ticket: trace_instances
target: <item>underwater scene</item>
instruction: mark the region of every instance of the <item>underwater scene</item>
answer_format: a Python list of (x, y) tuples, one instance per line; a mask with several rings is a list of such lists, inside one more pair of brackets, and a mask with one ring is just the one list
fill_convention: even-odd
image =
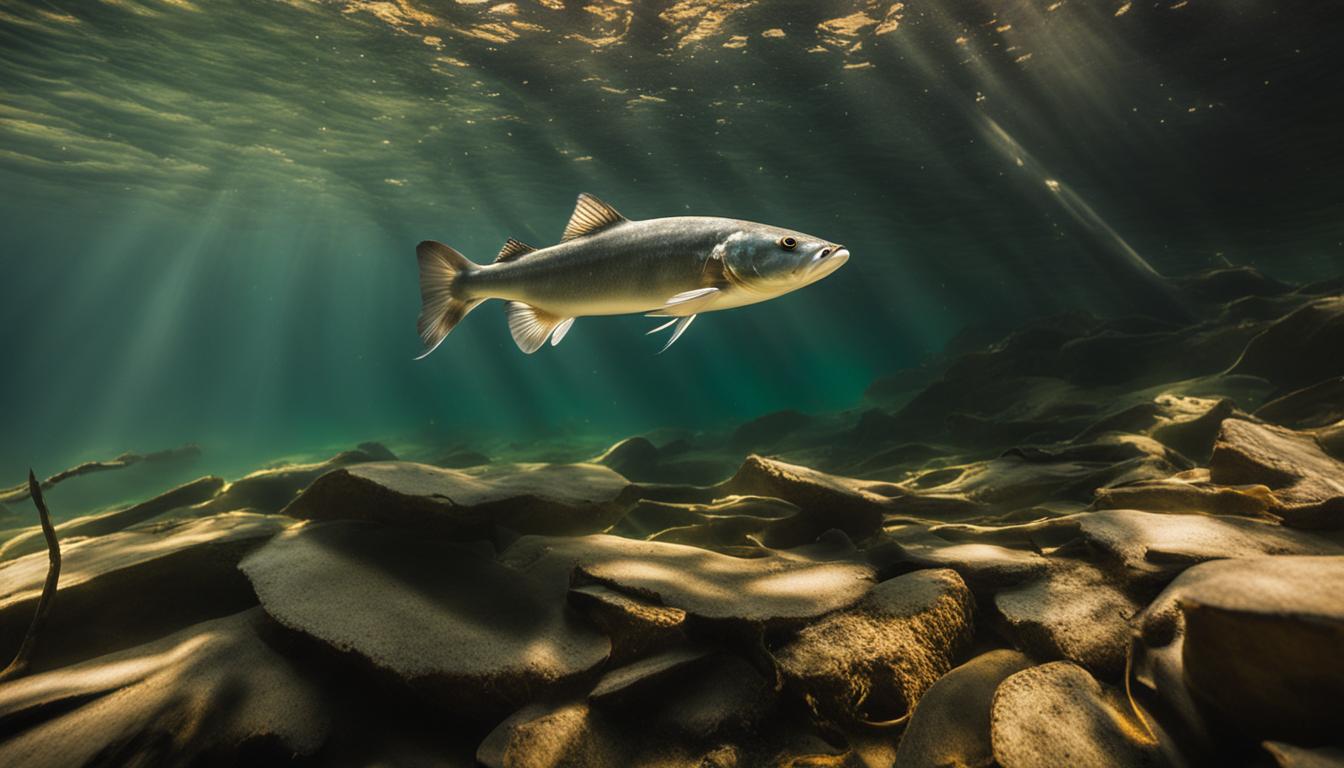
[(1293, 0), (0, 0), (0, 328), (0, 766), (242, 765), (719, 768), (1165, 766), (1344, 767), (1344, 52), (1344, 5)]

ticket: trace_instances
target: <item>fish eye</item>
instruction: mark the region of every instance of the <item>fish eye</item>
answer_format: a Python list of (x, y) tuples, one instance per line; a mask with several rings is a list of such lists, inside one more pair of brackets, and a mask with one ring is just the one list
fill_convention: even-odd
[(781, 237), (778, 242), (781, 247), (786, 250), (792, 250), (797, 246), (798, 242), (794, 237), (789, 236)]

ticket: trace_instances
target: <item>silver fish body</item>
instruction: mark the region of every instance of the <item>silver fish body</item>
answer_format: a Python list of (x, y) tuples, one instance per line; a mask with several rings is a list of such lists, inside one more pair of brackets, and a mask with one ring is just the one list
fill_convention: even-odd
[(561, 243), (537, 250), (510, 239), (492, 265), (476, 265), (444, 244), (427, 240), (418, 247), (423, 305), (419, 328), (429, 354), (469, 311), (487, 299), (507, 300), (510, 329), (521, 350), (531, 354), (548, 341), (557, 345), (578, 317), (642, 313), (676, 319), (655, 330), (677, 325), (664, 349), (679, 337), (697, 314), (747, 305), (779, 296), (827, 276), (848, 259), (847, 249), (802, 233), (734, 219), (690, 216), (631, 221), (590, 195), (581, 195)]

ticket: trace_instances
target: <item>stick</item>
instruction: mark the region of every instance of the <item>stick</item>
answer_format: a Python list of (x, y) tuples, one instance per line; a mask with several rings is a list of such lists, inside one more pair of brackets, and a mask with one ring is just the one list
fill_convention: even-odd
[(61, 566), (61, 555), (59, 546), (42, 493), (41, 486), (30, 468), (29, 477), (29, 488), (31, 496), (38, 511), (41, 525), (47, 543), (49, 558), (49, 568), (42, 592), (32, 621), (21, 645), (14, 659), (0, 674), (0, 682), (21, 676), (27, 671), (33, 649), (46, 622), (52, 600), (56, 592)]

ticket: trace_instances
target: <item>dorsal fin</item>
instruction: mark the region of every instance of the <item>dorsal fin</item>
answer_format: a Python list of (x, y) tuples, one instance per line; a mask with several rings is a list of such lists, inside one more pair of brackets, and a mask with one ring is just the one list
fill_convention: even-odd
[(576, 206), (562, 236), (562, 241), (566, 241), (597, 232), (618, 223), (628, 220), (613, 208), (590, 194), (582, 193), (578, 197)]
[(495, 259), (495, 263), (514, 261), (538, 249), (511, 238), (509, 238), (502, 247)]

